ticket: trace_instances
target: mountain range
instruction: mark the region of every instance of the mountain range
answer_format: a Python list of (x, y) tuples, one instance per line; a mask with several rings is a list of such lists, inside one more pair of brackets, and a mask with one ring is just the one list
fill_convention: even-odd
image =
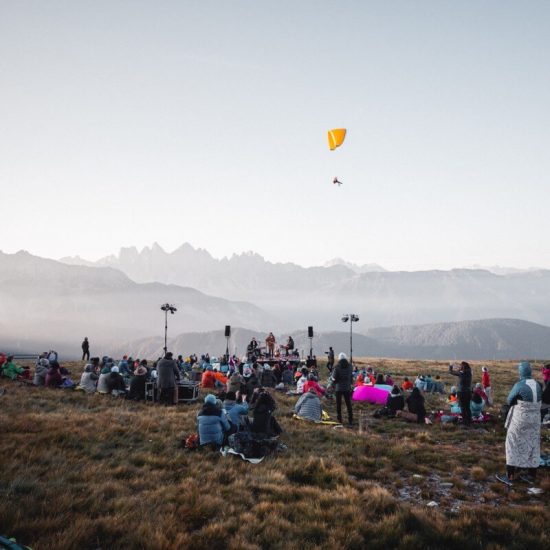
[(63, 262), (116, 268), (138, 283), (159, 282), (194, 288), (202, 292), (227, 299), (250, 302), (270, 313), (282, 322), (277, 328), (295, 330), (314, 324), (321, 330), (336, 330), (341, 327), (340, 318), (343, 312), (353, 312), (361, 315), (361, 326), (370, 327), (450, 322), (489, 318), (517, 318), (550, 325), (550, 270), (536, 270), (498, 275), (482, 269), (466, 269), (415, 271), (367, 271), (337, 259), (327, 267), (303, 267), (290, 263), (273, 263), (252, 252), (215, 260), (206, 250), (196, 249), (186, 242), (172, 253), (164, 251), (157, 243), (140, 251), (134, 247), (123, 248), (117, 256), (109, 256), (93, 264), (77, 258), (64, 258)]

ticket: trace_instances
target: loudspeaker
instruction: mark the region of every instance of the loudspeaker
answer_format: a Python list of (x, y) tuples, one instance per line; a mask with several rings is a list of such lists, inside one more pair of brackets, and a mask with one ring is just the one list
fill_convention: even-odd
[(226, 325), (225, 328), (225, 337), (230, 337), (231, 335), (231, 327), (228, 325)]
[(314, 334), (313, 333), (313, 328), (312, 326), (308, 326), (308, 338), (313, 338)]

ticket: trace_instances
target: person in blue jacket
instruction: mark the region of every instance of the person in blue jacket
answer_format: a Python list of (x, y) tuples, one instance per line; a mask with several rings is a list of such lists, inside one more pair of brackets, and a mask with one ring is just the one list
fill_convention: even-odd
[(217, 406), (217, 398), (212, 394), (208, 394), (204, 400), (204, 404), (197, 416), (197, 429), (199, 437), (199, 445), (212, 444), (220, 446), (223, 444), (225, 433), (230, 430), (230, 424), (222, 408)]
[(238, 395), (234, 392), (228, 392), (225, 397), (223, 404), (223, 406), (231, 423), (236, 429), (235, 431), (239, 431), (241, 427), (241, 420), (243, 416), (247, 416), (249, 408), (248, 402), (238, 403), (237, 402)]
[[(540, 443), (541, 429), (540, 415), (542, 392), (542, 388), (539, 382), (533, 379), (531, 365), (527, 362), (522, 362), (517, 366), (520, 379), (513, 387), (508, 396), (507, 401), (510, 408), (505, 425), (507, 429), (506, 446), (506, 474), (496, 476), (498, 480), (510, 485), (518, 479), (532, 483), (535, 479), (540, 460)], [(521, 475), (521, 470), (526, 470), (528, 475)]]

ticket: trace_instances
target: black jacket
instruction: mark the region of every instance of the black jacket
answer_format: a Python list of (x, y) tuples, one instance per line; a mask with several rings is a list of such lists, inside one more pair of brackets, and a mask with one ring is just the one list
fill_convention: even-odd
[(128, 399), (141, 400), (145, 399), (145, 393), (146, 375), (133, 375), (130, 381), (130, 386), (128, 396), (127, 394)]
[(391, 410), (395, 412), (399, 410), (403, 410), (405, 405), (405, 401), (403, 395), (399, 394), (394, 396), (390, 393), (387, 399), (386, 406)]
[(417, 419), (418, 423), (424, 423), (424, 419), (426, 415), (426, 412), (424, 402), (424, 397), (420, 393), (420, 391), (416, 388), (414, 388), (412, 393), (406, 400), (409, 412), (417, 415)]
[(472, 375), (471, 368), (463, 371), (454, 371), (450, 366), (449, 370), (450, 374), (457, 376), (459, 379), (458, 384), (457, 391), (461, 392), (464, 391), (471, 391), (472, 379)]
[(346, 392), (351, 391), (352, 385), (353, 375), (352, 368), (347, 359), (341, 359), (336, 366), (333, 371), (332, 375), (335, 385), (335, 391), (339, 391)]

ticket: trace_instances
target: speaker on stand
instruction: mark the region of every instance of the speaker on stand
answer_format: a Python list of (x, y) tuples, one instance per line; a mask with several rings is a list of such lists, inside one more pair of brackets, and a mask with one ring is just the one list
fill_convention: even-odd
[(309, 355), (310, 359), (313, 359), (313, 350), (312, 343), (314, 334), (313, 332), (313, 328), (312, 326), (308, 326), (308, 337), (310, 341), (310, 348)]

